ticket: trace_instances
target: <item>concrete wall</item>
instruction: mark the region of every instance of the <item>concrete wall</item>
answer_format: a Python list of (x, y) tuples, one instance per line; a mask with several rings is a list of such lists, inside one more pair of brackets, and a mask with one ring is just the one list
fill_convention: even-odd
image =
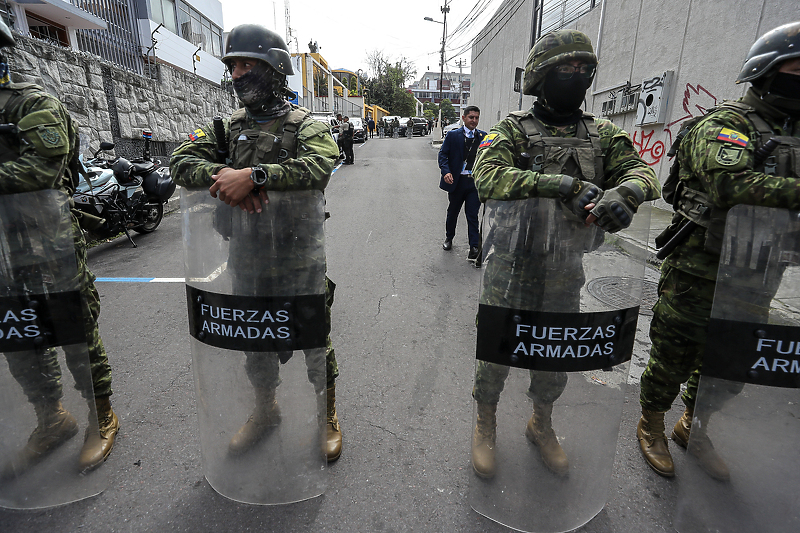
[[(741, 97), (748, 85), (734, 84), (748, 50), (757, 37), (777, 26), (800, 18), (796, 0), (729, 0), (722, 2), (695, 0), (668, 3), (661, 0), (605, 0), (571, 26), (590, 36), (600, 60), (595, 85), (587, 93), (587, 110), (600, 117), (603, 103), (628, 82), (635, 86), (668, 70), (675, 72), (673, 82), (667, 93), (667, 113), (663, 123), (636, 127), (636, 110), (607, 117), (630, 133), (641, 155), (663, 179), (668, 172), (669, 163), (666, 152), (681, 123), (723, 100)], [(481, 127), (487, 129), (510, 111), (518, 109), (518, 93), (513, 92), (514, 68), (525, 66), (529, 46), (533, 0), (506, 0), (474, 43), (472, 50), (472, 102), (482, 108)], [(522, 109), (532, 106), (533, 98), (525, 96)]]
[(64, 103), (78, 126), (81, 136), (93, 151), (101, 141), (116, 142), (118, 156), (133, 157), (141, 156), (141, 128), (148, 128), (153, 131), (154, 154), (161, 152), (170, 153), (172, 148), (188, 138), (187, 134), (219, 114), (227, 116), (239, 107), (236, 99), (224, 90), (195, 76), (163, 65), (159, 66), (159, 79), (151, 79), (118, 68), (94, 56), (50, 45), (37, 40), (15, 35), (17, 46), (8, 50), (12, 81), (37, 83)]

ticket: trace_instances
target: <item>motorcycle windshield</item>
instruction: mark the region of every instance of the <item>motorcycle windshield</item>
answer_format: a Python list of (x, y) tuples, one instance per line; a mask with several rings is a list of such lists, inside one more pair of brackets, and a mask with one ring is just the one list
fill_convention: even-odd
[(204, 470), (210, 485), (222, 495), (240, 502), (263, 504), (289, 503), (321, 495), (325, 488), (325, 457), (323, 451), (326, 375), (324, 211), (324, 199), (320, 191), (270, 192), (270, 200), (261, 214), (250, 214), (210, 197), (207, 191), (191, 191), (184, 188), (181, 193), (188, 309)]
[[(713, 531), (774, 533), (800, 530), (798, 506), (800, 459), (796, 446), (800, 436), (800, 286), (800, 212), (774, 208), (739, 205), (728, 212), (708, 335), (685, 465), (682, 469), (675, 528), (682, 533)], [(710, 450), (720, 462), (708, 460)]]
[(0, 326), (0, 348), (7, 362), (0, 367), (0, 506), (21, 509), (50, 507), (83, 499), (100, 493), (106, 487), (106, 475), (103, 467), (81, 476), (79, 460), (83, 439), (74, 437), (81, 429), (97, 430), (89, 357), (86, 342), (80, 291), (82, 278), (78, 273), (68, 196), (60, 191), (47, 190), (20, 194), (0, 195), (0, 285), (3, 322)]
[[(646, 246), (631, 243), (647, 243), (649, 208), (642, 205), (625, 238), (586, 226), (564, 210), (559, 201), (548, 199), (486, 202), (483, 251), (485, 259), (479, 302), (474, 398), (473, 471), (470, 477), (469, 500), (474, 511), (519, 531), (556, 532), (576, 529), (596, 515), (607, 501), (640, 299)], [(489, 447), (494, 458), (493, 466), (485, 460)], [(544, 447), (558, 448), (557, 453), (543, 453)]]

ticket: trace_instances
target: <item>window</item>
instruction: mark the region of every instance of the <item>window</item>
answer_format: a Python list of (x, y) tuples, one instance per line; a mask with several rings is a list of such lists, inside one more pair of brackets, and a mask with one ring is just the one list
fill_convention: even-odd
[(152, 20), (159, 23), (163, 23), (165, 27), (175, 33), (177, 33), (175, 14), (175, 5), (174, 0), (151, 0)]
[(544, 35), (545, 33), (563, 28), (594, 8), (597, 0), (544, 0), (541, 13), (541, 30), (540, 35)]
[[(177, 7), (177, 20), (180, 31), (178, 32), (181, 37), (199, 47), (203, 50), (217, 57), (221, 57), (223, 49), (222, 44), (222, 31), (220, 27), (216, 26), (208, 19), (182, 1), (178, 0)], [(173, 1), (171, 0), (161, 0), (164, 1)]]

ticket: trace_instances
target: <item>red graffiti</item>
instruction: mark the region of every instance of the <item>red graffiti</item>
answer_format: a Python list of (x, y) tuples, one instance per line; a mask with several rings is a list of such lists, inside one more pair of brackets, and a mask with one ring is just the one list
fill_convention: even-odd
[[(649, 166), (653, 166), (659, 163), (664, 154), (665, 146), (663, 141), (657, 141), (651, 145), (650, 144), (655, 131), (653, 130), (646, 134), (644, 131), (638, 132), (634, 131), (632, 142), (642, 158)], [(641, 134), (640, 135), (637, 140), (637, 133)]]
[(678, 125), (691, 118), (702, 115), (717, 104), (717, 98), (702, 86), (698, 84), (694, 85), (687, 83), (683, 95), (682, 107), (685, 114), (676, 120), (666, 124), (663, 131), (666, 135), (665, 141), (657, 141), (651, 144), (655, 129), (646, 134), (644, 131), (634, 132), (632, 141), (643, 160), (650, 166), (654, 166), (660, 163), (665, 153), (665, 146), (671, 146), (673, 141), (672, 126)]

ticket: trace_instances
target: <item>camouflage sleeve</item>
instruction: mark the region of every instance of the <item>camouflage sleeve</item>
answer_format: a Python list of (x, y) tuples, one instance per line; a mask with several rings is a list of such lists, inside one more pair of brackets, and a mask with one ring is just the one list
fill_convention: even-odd
[(752, 141), (746, 136), (750, 133), (749, 122), (734, 111), (722, 111), (713, 114), (696, 126), (681, 145), (681, 167), (685, 165), (699, 181), (715, 206), (727, 209), (738, 204), (745, 204), (794, 209), (800, 209), (800, 179), (770, 175), (753, 170), (755, 150)]
[[(226, 165), (217, 163), (216, 138), (212, 124), (208, 124), (197, 129), (189, 135), (189, 139), (181, 144), (172, 154), (169, 165), (172, 178), (179, 185), (185, 187), (210, 187), (213, 183), (211, 176)], [(229, 119), (224, 119), (225, 131), (229, 132)]]
[(517, 129), (509, 119), (505, 119), (493, 127), (480, 145), (477, 158), (473, 172), (475, 183), (481, 202), (491, 199), (498, 200), (515, 200), (536, 197), (539, 180), (543, 177), (557, 178), (557, 175), (545, 174), (528, 170), (522, 170), (516, 167), (515, 158), (517, 153), (522, 153), (527, 143), (527, 139), (522, 132)]
[(628, 181), (635, 183), (645, 192), (645, 200), (654, 200), (661, 197), (661, 187), (654, 171), (639, 155), (627, 133), (607, 119), (595, 119), (598, 125), (598, 132), (600, 136), (604, 159), (604, 189), (609, 189)]
[(18, 114), (22, 117), (17, 123), (20, 151), (20, 156), (16, 159), (0, 164), (0, 194), (9, 194), (59, 188), (59, 183), (64, 174), (68, 160), (70, 142), (67, 130), (68, 112), (57, 99), (45, 93), (41, 93), (41, 97), (29, 99)]
[(264, 189), (276, 191), (301, 190), (324, 190), (327, 185), (339, 155), (339, 151), (337, 146), (329, 132), (329, 128), (324, 123), (310, 119), (302, 123), (298, 133), (298, 150), (297, 157), (293, 159), (288, 159), (279, 164), (264, 164), (260, 165), (267, 173), (267, 182)]

